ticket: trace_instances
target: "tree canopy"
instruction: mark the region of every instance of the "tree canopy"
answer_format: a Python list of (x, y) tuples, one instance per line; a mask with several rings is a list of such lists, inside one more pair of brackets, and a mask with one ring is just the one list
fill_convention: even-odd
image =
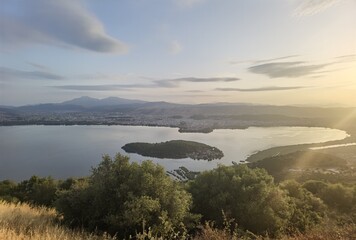
[(95, 229), (104, 230), (109, 232), (122, 234), (126, 236), (142, 230), (145, 226), (150, 227), (153, 232), (157, 235), (165, 234), (174, 228), (178, 228), (180, 224), (190, 217), (190, 213), (191, 197), (181, 186), (166, 175), (165, 171), (161, 166), (154, 164), (150, 161), (144, 161), (140, 164), (136, 163), (129, 163), (129, 158), (118, 154), (112, 159), (107, 155), (103, 156), (102, 162), (95, 168), (93, 168), (92, 173), (87, 182), (82, 182), (73, 186), (68, 190), (61, 192), (57, 201), (57, 208), (63, 215), (65, 221), (77, 226), (88, 226), (89, 229)]
[(251, 169), (244, 165), (229, 166), (220, 166), (216, 169), (202, 173), (195, 180), (191, 182), (189, 190), (192, 194), (194, 204), (193, 211), (203, 215), (205, 220), (212, 220), (221, 225), (223, 221), (222, 211), (229, 219), (234, 219), (239, 226), (255, 233), (268, 233), (272, 234), (280, 232), (286, 228), (288, 221), (291, 216), (291, 209), (288, 196), (274, 184), (273, 179), (265, 170), (259, 169)]

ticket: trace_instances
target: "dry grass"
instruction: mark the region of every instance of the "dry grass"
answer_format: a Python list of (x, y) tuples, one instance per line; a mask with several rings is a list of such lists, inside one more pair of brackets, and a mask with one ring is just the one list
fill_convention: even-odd
[[(302, 234), (297, 234), (293, 236), (286, 236), (286, 235), (278, 237), (277, 239), (282, 240), (356, 240), (356, 224), (351, 224), (340, 226), (335, 225), (335, 223), (331, 222), (328, 224), (326, 223), (307, 232)], [(276, 238), (257, 236), (251, 234), (245, 234), (241, 236), (233, 235), (228, 231), (215, 228), (213, 225), (207, 224), (201, 229), (201, 232), (193, 240), (245, 240), (249, 239), (258, 240), (272, 240)]]
[(39, 208), (38, 207), (34, 208), (27, 204), (18, 204), (8, 203), (0, 201), (0, 240), (79, 240), (83, 239), (94, 240), (112, 240), (114, 239), (106, 236), (98, 236), (81, 231), (73, 231), (60, 225), (56, 224), (57, 215), (53, 209)]
[[(55, 210), (51, 209), (32, 207), (27, 204), (16, 204), (0, 201), (0, 240), (80, 240), (84, 239), (89, 240), (112, 240), (116, 239), (108, 236), (99, 236), (82, 231), (74, 231), (56, 223), (57, 217)], [(305, 234), (298, 234), (292, 237), (282, 237), (281, 240), (343, 240), (356, 239), (356, 225), (352, 224), (343, 226), (337, 226), (334, 224), (326, 224), (312, 230)], [(271, 239), (253, 236), (249, 237), (234, 236), (229, 231), (216, 229), (213, 225), (207, 224), (201, 229), (200, 233), (193, 240), (210, 240), (253, 239)], [(136, 236), (137, 239), (156, 239), (151, 237)]]
[(235, 236), (231, 236), (231, 235), (229, 232), (215, 228), (211, 225), (209, 223), (205, 223), (207, 224), (202, 228), (200, 233), (193, 239), (196, 240), (236, 240), (239, 239)]
[(328, 225), (326, 224), (311, 230), (308, 232), (304, 234), (297, 234), (297, 235), (293, 237), (281, 238), (284, 240), (352, 240), (356, 239), (356, 224), (351, 224), (342, 226), (338, 226), (332, 223)]
[(234, 231), (229, 230), (229, 227), (231, 227), (231, 221), (228, 226), (223, 229), (219, 229), (214, 226), (215, 225), (209, 222), (206, 222), (204, 226), (201, 229), (200, 233), (196, 236), (195, 235), (194, 240), (253, 240), (261, 240), (265, 239), (271, 240), (268, 238), (264, 238), (261, 236), (254, 235), (253, 233), (249, 232), (245, 232), (243, 235), (239, 234), (237, 229), (236, 227)]

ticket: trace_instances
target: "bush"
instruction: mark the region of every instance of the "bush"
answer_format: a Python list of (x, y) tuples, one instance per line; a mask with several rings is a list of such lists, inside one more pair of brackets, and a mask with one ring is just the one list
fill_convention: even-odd
[(216, 169), (199, 174), (195, 180), (191, 182), (189, 190), (192, 194), (194, 203), (193, 212), (204, 215), (204, 220), (213, 221), (219, 226), (223, 226), (223, 219), (222, 210), (227, 218), (235, 220), (239, 227), (257, 234), (269, 234), (276, 235), (287, 227), (288, 220), (292, 212), (287, 195), (274, 184), (273, 179), (265, 170), (259, 169), (251, 169), (244, 165), (227, 167), (225, 166), (220, 166)]
[(346, 213), (350, 211), (353, 207), (353, 188), (344, 186), (345, 185), (339, 184), (328, 184), (328, 186), (321, 190), (322, 191), (318, 194), (323, 201), (330, 207), (339, 211), (343, 213)]
[(315, 195), (318, 195), (324, 189), (328, 186), (328, 184), (324, 182), (316, 180), (307, 180), (302, 186), (310, 192)]
[(287, 191), (288, 195), (290, 198), (290, 203), (292, 207), (292, 216), (290, 220), (289, 227), (290, 232), (305, 232), (318, 224), (320, 224), (326, 215), (326, 207), (322, 200), (316, 197), (311, 193), (305, 189), (297, 182), (293, 180), (289, 180), (280, 184), (281, 188)]
[(65, 222), (75, 226), (83, 226), (91, 230), (96, 229), (109, 232), (113, 234), (117, 233), (122, 236), (127, 236), (136, 232), (148, 230), (146, 226), (149, 226), (151, 232), (158, 236), (162, 236), (180, 227), (182, 223), (190, 217), (189, 210), (191, 203), (191, 196), (176, 183), (167, 176), (164, 170), (161, 166), (154, 164), (150, 161), (145, 161), (140, 165), (136, 163), (129, 163), (129, 158), (121, 155), (117, 154), (113, 160), (106, 154), (98, 167), (93, 169), (92, 173), (87, 182), (80, 182), (75, 184), (68, 190), (64, 190), (59, 193), (59, 197), (56, 203), (57, 209), (63, 216)]
[(14, 193), (17, 185), (15, 182), (8, 180), (2, 180), (4, 181), (0, 181), (0, 200), (4, 200), (8, 202), (16, 202), (17, 200), (18, 199), (14, 197)]
[(42, 178), (36, 176), (32, 176), (29, 180), (25, 180), (19, 183), (14, 190), (14, 196), (18, 198), (21, 202), (25, 202), (30, 203), (35, 205), (52, 206), (52, 203), (55, 201), (58, 184), (54, 179), (50, 177)]

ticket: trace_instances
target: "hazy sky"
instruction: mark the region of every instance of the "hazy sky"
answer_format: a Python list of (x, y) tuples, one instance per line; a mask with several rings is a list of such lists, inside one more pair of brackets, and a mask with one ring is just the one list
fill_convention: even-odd
[(52, 0), (0, 0), (0, 105), (20, 105), (44, 102), (58, 102), (81, 96), (88, 96), (101, 98), (111, 96), (154, 101), (165, 101), (185, 103), (220, 102), (243, 102), (284, 105), (293, 104), (332, 106), (356, 106), (356, 0), (119, 0)]

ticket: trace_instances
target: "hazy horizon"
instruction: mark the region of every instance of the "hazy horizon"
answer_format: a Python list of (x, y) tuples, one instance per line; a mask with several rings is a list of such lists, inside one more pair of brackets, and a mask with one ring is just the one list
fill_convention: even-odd
[(354, 27), (356, 2), (351, 0), (322, 0), (318, 1), (296, 0), (245, 1), (189, 0), (162, 0), (108, 1), (104, 2), (88, 0), (77, 1), (15, 0), (11, 1), (1, 1), (0, 18), (0, 105), (16, 106), (43, 103), (57, 103), (83, 96), (98, 98), (117, 97), (150, 101), (163, 101), (175, 103), (246, 103), (276, 105), (345, 107), (356, 106), (354, 94), (356, 90), (356, 31)]
[(136, 97), (128, 98), (122, 98), (119, 96), (110, 96), (98, 98), (96, 97), (84, 96), (80, 96), (78, 97), (70, 98), (62, 100), (50, 102), (43, 102), (23, 104), (7, 105), (0, 105), (0, 107), (13, 107), (32, 106), (44, 104), (60, 104), (65, 102), (82, 98), (89, 98), (99, 100), (107, 99), (112, 97), (119, 98), (127, 100), (134, 100), (143, 101), (148, 103), (161, 102), (165, 102), (175, 104), (189, 105), (212, 104), (212, 105), (217, 104), (245, 105), (268, 106), (280, 106), (301, 107), (305, 107), (328, 108), (355, 108), (355, 106), (346, 105), (340, 104), (285, 104), (281, 103), (277, 104), (259, 103), (241, 102), (197, 102), (193, 103), (189, 102), (159, 101), (153, 101), (155, 100), (148, 101), (140, 99), (139, 97), (135, 98)]

